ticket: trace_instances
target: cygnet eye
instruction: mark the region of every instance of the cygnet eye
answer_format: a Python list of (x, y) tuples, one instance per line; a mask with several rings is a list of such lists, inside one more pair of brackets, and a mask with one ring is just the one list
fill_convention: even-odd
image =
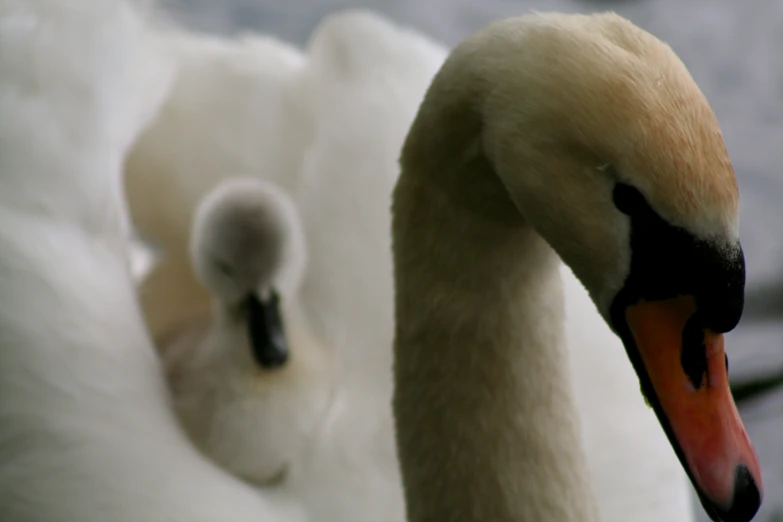
[(248, 328), (248, 335), (254, 359), (262, 368), (273, 369), (283, 366), (288, 360), (289, 351), (282, 317), (280, 309), (280, 299), (278, 294), (273, 288), (266, 296), (260, 297), (255, 293), (251, 293), (246, 299)]
[(214, 266), (217, 271), (227, 277), (231, 278), (235, 277), (236, 272), (233, 266), (228, 262), (223, 260), (214, 260)]

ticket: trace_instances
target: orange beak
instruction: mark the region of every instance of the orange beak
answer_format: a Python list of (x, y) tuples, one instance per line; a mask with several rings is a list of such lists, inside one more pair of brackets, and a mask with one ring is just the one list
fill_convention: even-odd
[(686, 326), (696, 311), (694, 300), (691, 296), (631, 305), (626, 310), (626, 320), (632, 334), (644, 372), (649, 380), (644, 389), (709, 514), (718, 520), (744, 522), (751, 520), (760, 506), (762, 495), (762, 481), (757, 457), (739, 415), (730, 390), (725, 356), (723, 335), (696, 329), (696, 336), (686, 335)]

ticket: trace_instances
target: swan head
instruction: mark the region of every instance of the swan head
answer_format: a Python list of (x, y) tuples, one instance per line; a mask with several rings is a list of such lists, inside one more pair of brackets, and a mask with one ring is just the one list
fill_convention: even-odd
[(290, 198), (274, 185), (251, 179), (238, 178), (224, 182), (211, 191), (198, 206), (193, 222), (190, 245), (192, 262), (198, 278), (217, 298), (224, 316), (246, 324), (249, 344), (256, 363), (264, 368), (271, 369), (285, 365), (289, 355), (281, 308), (281, 299), (292, 299), (302, 278), (305, 257), (304, 236), (295, 208)]
[[(460, 45), (438, 75), (421, 111), (428, 106), (471, 105), (469, 110), (482, 123), (480, 147), (524, 219), (544, 237), (587, 288), (602, 316), (623, 341), (645, 392), (709, 515), (717, 521), (749, 521), (758, 510), (763, 493), (758, 460), (737, 412), (729, 387), (722, 337), (739, 323), (744, 300), (745, 262), (738, 235), (738, 188), (715, 115), (683, 64), (667, 45), (615, 14), (577, 15), (542, 14), (494, 23)], [(470, 88), (458, 89), (460, 79), (469, 78)]]

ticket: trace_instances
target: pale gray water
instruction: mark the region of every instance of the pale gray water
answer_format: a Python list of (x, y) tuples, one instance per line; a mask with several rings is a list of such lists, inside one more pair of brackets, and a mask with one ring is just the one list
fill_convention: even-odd
[[(728, 148), (738, 176), (741, 193), (742, 237), (747, 259), (750, 302), (745, 320), (728, 338), (733, 379), (783, 370), (783, 289), (770, 288), (783, 274), (780, 260), (783, 249), (783, 178), (779, 172), (783, 159), (783, 58), (773, 58), (783, 54), (783, 2), (770, 0), (354, 0), (171, 0), (169, 4), (182, 20), (193, 27), (230, 34), (240, 30), (254, 30), (272, 34), (302, 45), (324, 14), (350, 7), (367, 7), (390, 16), (393, 20), (413, 26), (450, 46), (495, 18), (520, 14), (532, 9), (583, 12), (613, 9), (669, 43), (678, 52), (705, 93), (720, 120)], [(764, 507), (756, 519), (761, 522), (783, 521), (783, 390), (775, 391), (740, 408), (762, 462), (766, 490)], [(763, 322), (753, 322), (751, 314), (770, 316)], [(699, 509), (701, 520), (708, 520)]]

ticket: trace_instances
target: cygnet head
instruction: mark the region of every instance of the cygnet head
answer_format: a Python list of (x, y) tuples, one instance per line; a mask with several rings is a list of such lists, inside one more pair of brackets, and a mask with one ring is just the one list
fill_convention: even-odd
[(196, 275), (214, 296), (212, 315), (195, 317), (159, 341), (173, 406), (186, 432), (198, 448), (221, 467), (253, 484), (267, 486), (280, 483), (296, 471), (300, 455), (316, 434), (329, 412), (334, 396), (334, 372), (328, 352), (315, 340), (297, 306), (297, 292), (305, 266), (304, 231), (290, 197), (272, 184), (253, 179), (234, 179), (220, 184), (204, 197), (195, 214), (191, 232), (191, 257)]
[(197, 209), (192, 229), (191, 244), (191, 258), (197, 277), (215, 295), (223, 309), (246, 318), (253, 355), (260, 366), (270, 369), (284, 365), (288, 358), (288, 349), (281, 311), (281, 299), (292, 299), (301, 280), (305, 261), (304, 237), (293, 203), (282, 191), (273, 185), (258, 180), (239, 178), (222, 183), (206, 196)]

